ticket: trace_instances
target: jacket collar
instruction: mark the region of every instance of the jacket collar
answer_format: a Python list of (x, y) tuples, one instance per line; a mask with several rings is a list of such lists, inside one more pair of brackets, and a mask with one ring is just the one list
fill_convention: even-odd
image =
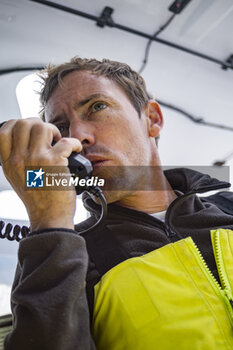
[(173, 189), (180, 191), (185, 194), (192, 193), (201, 193), (214, 190), (230, 187), (230, 183), (213, 178), (207, 174), (202, 173), (191, 169), (185, 168), (174, 168), (169, 170), (165, 170), (164, 173), (168, 181)]
[[(217, 190), (225, 188), (230, 187), (230, 183), (213, 178), (206, 174), (204, 174), (194, 170), (186, 168), (172, 168), (174, 169), (165, 170), (164, 173), (173, 190), (181, 192), (185, 195), (196, 193), (203, 193), (208, 191)], [(100, 210), (100, 206), (93, 201), (88, 193), (84, 192), (82, 199), (85, 207), (90, 213), (97, 214)], [(107, 206), (110, 210), (112, 206), (114, 208), (117, 207), (114, 203)]]

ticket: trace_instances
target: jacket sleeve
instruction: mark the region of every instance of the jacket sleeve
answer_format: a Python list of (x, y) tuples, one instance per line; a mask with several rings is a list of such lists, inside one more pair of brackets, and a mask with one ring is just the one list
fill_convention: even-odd
[(88, 256), (85, 245), (84, 239), (78, 235), (73, 230), (59, 229), (49, 229), (42, 232), (38, 232), (22, 240), (20, 243), (18, 255), (18, 264), (13, 285), (11, 298), (13, 318), (13, 331), (6, 337), (4, 350), (42, 350), (94, 350), (95, 346), (91, 336), (90, 329), (89, 312), (88, 308), (85, 288), (85, 284), (88, 261)]

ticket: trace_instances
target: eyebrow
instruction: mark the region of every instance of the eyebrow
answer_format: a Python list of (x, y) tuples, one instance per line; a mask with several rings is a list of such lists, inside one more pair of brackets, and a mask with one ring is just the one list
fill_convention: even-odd
[(50, 119), (48, 122), (51, 123), (56, 123), (60, 121), (64, 121), (64, 117), (66, 120), (66, 116), (64, 114), (60, 114), (56, 116), (55, 117)]
[[(95, 99), (107, 98), (110, 99), (110, 96), (104, 94), (96, 93), (97, 94), (93, 94), (84, 99), (80, 101), (74, 105), (74, 108), (77, 109), (81, 107), (82, 107), (87, 104), (91, 101)], [(67, 117), (63, 114), (60, 114), (50, 119), (49, 123), (54, 123), (58, 122), (62, 120), (64, 120), (64, 116), (65, 118)]]
[(87, 97), (87, 98), (80, 101), (76, 104), (75, 103), (75, 108), (77, 109), (83, 106), (91, 101), (91, 100), (96, 99), (106, 98), (110, 98), (109, 96), (104, 94), (96, 93), (97, 94), (93, 94)]

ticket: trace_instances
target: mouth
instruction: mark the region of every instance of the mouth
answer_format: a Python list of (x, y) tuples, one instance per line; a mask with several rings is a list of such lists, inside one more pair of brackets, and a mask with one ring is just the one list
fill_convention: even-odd
[(93, 169), (93, 171), (94, 171), (102, 167), (107, 161), (108, 160), (103, 160), (99, 159), (101, 160), (91, 161)]
[(91, 163), (93, 168), (93, 172), (105, 165), (105, 163), (109, 160), (103, 157), (104, 156), (91, 154), (89, 155), (86, 156), (86, 157)]

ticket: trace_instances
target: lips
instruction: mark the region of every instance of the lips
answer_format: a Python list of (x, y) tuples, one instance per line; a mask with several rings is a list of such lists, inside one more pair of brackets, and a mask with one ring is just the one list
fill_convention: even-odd
[(93, 170), (95, 170), (103, 166), (107, 161), (108, 160), (97, 160), (99, 161), (94, 161), (90, 162), (92, 163)]
[(95, 170), (103, 166), (108, 160), (103, 157), (104, 156), (94, 155), (87, 155), (86, 157), (92, 164), (93, 170)]

